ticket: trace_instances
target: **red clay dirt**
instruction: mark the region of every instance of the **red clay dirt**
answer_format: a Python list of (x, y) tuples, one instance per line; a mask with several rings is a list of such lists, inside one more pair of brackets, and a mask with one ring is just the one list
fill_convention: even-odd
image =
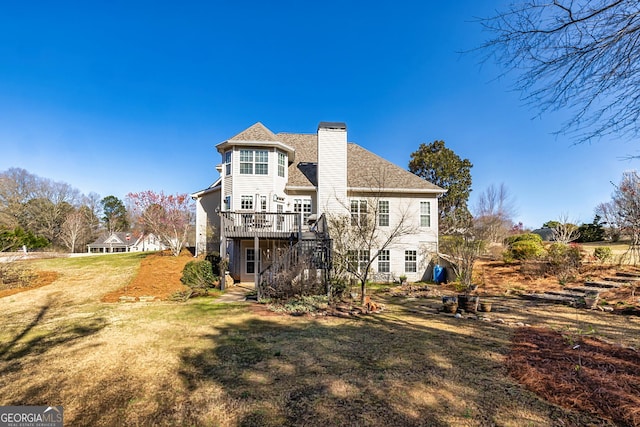
[(152, 254), (144, 258), (141, 262), (139, 270), (137, 274), (129, 284), (113, 292), (104, 295), (101, 300), (104, 302), (119, 302), (121, 296), (140, 298), (140, 297), (151, 296), (161, 300), (168, 300), (174, 293), (184, 291), (190, 289), (182, 284), (180, 280), (184, 266), (195, 258), (188, 251), (184, 251), (177, 257), (173, 256), (170, 252), (166, 251)]
[(29, 286), (0, 290), (0, 298), (7, 296), (34, 289), (51, 284), (59, 277), (58, 273), (51, 271), (37, 271), (35, 280), (30, 283)]

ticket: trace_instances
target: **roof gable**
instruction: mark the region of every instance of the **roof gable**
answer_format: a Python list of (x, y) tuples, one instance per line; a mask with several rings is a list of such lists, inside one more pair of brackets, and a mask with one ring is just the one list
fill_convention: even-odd
[(236, 135), (227, 141), (277, 141), (276, 136), (267, 128), (261, 123), (257, 121), (257, 123)]
[(114, 233), (108, 237), (104, 240), (104, 243), (124, 243), (119, 237), (116, 233)]

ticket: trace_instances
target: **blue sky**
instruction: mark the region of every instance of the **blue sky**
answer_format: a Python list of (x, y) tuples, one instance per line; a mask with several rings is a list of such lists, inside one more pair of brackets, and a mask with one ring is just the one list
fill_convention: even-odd
[(367, 2), (310, 2), (134, 1), (6, 2), (0, 15), (0, 170), (18, 166), (40, 176), (68, 183), (85, 193), (94, 192), (124, 198), (128, 192), (146, 190), (187, 193), (205, 188), (218, 177), (214, 166), (221, 161), (213, 146), (259, 121), (275, 132), (314, 133), (320, 121), (344, 121), (348, 125), (349, 139), (405, 168), (420, 143), (443, 139), (448, 147), (472, 162), (473, 190), (470, 205), (487, 186), (505, 183), (514, 198), (518, 213), (516, 219), (533, 228), (564, 215), (577, 222), (591, 222), (595, 205), (608, 200), (623, 171), (637, 168), (637, 160), (620, 160), (628, 155), (638, 154), (631, 141), (604, 140), (591, 144), (573, 145), (569, 138), (552, 136), (566, 117), (567, 112), (549, 113), (540, 117), (511, 90), (510, 78), (495, 79), (503, 71), (492, 64), (481, 65), (479, 55), (459, 53), (477, 46), (488, 36), (474, 18), (489, 15), (507, 3), (499, 0)]

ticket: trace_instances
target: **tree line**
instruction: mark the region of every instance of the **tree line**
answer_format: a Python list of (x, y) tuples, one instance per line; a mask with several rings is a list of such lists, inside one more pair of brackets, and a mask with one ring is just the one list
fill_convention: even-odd
[(124, 231), (129, 229), (129, 221), (124, 203), (114, 196), (100, 197), (97, 193), (91, 192), (87, 196), (67, 183), (55, 181), (38, 176), (20, 168), (11, 168), (0, 173), (0, 251), (11, 251), (20, 250), (25, 247), (30, 250), (45, 249), (66, 250), (71, 252), (84, 251), (87, 244), (93, 241), (103, 232)]
[(193, 219), (193, 206), (187, 194), (169, 195), (149, 191), (127, 194), (126, 203), (112, 195), (102, 198), (96, 193), (83, 194), (69, 184), (40, 177), (20, 168), (11, 168), (0, 173), (0, 252), (6, 251), (51, 249), (72, 252), (85, 252), (87, 243), (94, 242), (100, 235), (123, 231), (142, 233), (154, 233), (174, 254), (178, 254), (187, 241), (187, 233)]

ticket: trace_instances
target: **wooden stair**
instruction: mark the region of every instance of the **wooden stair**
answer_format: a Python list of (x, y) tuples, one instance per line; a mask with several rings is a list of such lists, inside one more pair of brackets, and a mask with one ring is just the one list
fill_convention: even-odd
[(527, 299), (551, 302), (551, 303), (572, 304), (576, 305), (582, 303), (587, 296), (596, 296), (603, 292), (629, 285), (640, 281), (640, 273), (628, 272), (617, 272), (615, 277), (605, 277), (600, 280), (589, 280), (585, 281), (583, 286), (569, 286), (557, 291), (548, 291), (541, 293), (535, 293), (523, 294), (522, 297)]

